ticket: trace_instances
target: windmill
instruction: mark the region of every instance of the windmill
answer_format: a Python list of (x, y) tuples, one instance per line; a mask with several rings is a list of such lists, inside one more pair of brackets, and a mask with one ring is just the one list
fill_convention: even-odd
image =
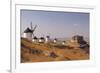
[(36, 28), (37, 28), (37, 26), (36, 24), (34, 28), (33, 29), (32, 23), (32, 21), (30, 24), (32, 32), (32, 36), (34, 37), (34, 33)]

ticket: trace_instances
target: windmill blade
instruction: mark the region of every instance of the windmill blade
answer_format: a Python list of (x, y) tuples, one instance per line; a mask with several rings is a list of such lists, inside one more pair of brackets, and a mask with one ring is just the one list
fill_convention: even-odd
[(33, 30), (32, 23), (31, 21), (31, 24), (30, 22), (31, 30)]
[(33, 33), (37, 27), (37, 26), (36, 24), (33, 30)]
[(33, 33), (33, 38), (34, 36), (34, 32), (37, 27), (37, 26), (36, 24), (33, 30), (32, 29)]

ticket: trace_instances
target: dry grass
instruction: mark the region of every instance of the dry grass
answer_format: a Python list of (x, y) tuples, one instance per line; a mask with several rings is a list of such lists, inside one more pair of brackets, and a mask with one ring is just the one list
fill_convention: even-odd
[[(29, 62), (27, 63), (32, 62), (40, 62), (55, 61), (67, 61), (71, 60), (69, 61), (76, 60), (85, 60), (89, 59), (89, 55), (88, 52), (87, 54), (85, 50), (78, 48), (73, 47), (74, 44), (74, 46), (77, 44), (71, 43), (70, 42), (70, 46), (65, 46), (52, 43), (45, 44), (43, 43), (34, 43), (26, 39), (22, 38), (21, 39), (21, 61), (22, 63), (26, 63)], [(51, 56), (52, 51), (53, 53)]]

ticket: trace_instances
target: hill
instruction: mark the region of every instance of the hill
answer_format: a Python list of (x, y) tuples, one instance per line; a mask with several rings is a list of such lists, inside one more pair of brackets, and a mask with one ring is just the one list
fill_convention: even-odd
[(33, 62), (31, 63), (36, 62), (41, 62), (56, 61), (66, 61), (81, 60), (88, 60), (89, 58), (89, 53), (86, 52), (86, 50), (79, 48), (72, 47), (70, 46), (66, 46), (59, 44), (55, 44), (51, 42), (49, 43), (36, 43), (38, 42), (34, 43), (33, 42), (28, 40), (24, 38), (21, 38), (21, 63), (26, 63)]

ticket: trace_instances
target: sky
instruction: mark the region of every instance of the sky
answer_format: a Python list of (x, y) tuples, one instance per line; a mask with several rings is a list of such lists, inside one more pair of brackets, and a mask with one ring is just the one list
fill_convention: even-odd
[(42, 37), (44, 37), (48, 35), (53, 38), (66, 38), (71, 37), (75, 35), (81, 35), (85, 37), (89, 38), (89, 13), (84, 13), (80, 12), (82, 13), (76, 12), (63, 12), (57, 11), (59, 12), (55, 11), (49, 11), (33, 10), (21, 10), (20, 15), (21, 13), (21, 35), (28, 26), (30, 29), (30, 25), (32, 21), (33, 29), (36, 24), (37, 26), (37, 27), (35, 31), (34, 30), (34, 35), (38, 37), (44, 36)]

